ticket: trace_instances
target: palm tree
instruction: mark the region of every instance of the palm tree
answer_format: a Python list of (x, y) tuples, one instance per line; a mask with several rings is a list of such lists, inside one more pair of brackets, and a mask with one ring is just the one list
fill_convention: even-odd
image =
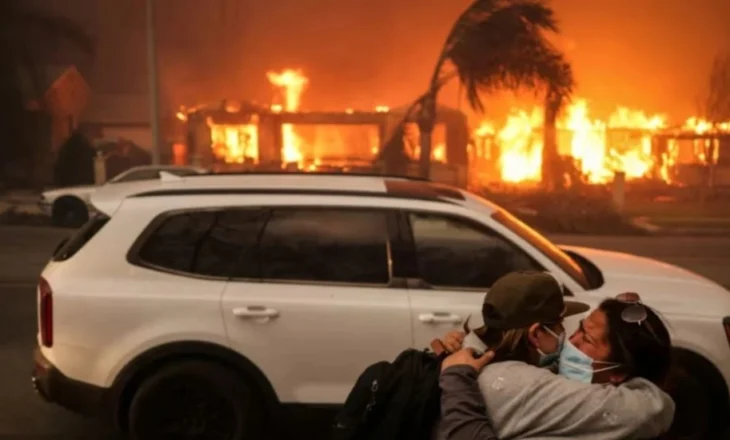
[[(431, 78), (428, 91), (413, 103), (408, 115), (417, 108), (416, 117), (421, 133), (420, 169), (422, 176), (428, 178), (430, 169), (431, 137), (436, 118), (436, 102), (439, 89), (456, 76), (462, 84), (471, 108), (481, 112), (485, 108), (480, 94), (500, 90), (530, 90), (546, 92), (546, 124), (553, 126), (544, 131), (549, 144), (544, 147), (545, 154), (558, 154), (555, 142), (555, 120), (560, 109), (572, 92), (574, 81), (571, 68), (561, 52), (546, 39), (546, 32), (558, 33), (558, 26), (553, 11), (541, 0), (476, 0), (459, 17), (449, 33)], [(543, 161), (548, 166), (556, 162), (555, 158), (550, 157)]]
[[(25, 0), (0, 0), (0, 115), (0, 176), (5, 165), (10, 162), (19, 162), (24, 164), (27, 172), (31, 169), (35, 153), (34, 130), (31, 114), (26, 107), (28, 100), (35, 98), (42, 110), (45, 105), (42, 74), (43, 59), (37, 48), (50, 45), (59, 40), (64, 39), (73, 43), (86, 54), (93, 55), (93, 42), (91, 37), (75, 22), (67, 18), (30, 9)], [(21, 84), (23, 75), (29, 80), (32, 96), (28, 96)]]

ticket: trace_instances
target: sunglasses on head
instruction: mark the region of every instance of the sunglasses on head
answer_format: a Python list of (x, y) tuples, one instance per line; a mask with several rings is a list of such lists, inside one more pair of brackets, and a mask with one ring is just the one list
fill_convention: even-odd
[(648, 317), (647, 307), (643, 303), (637, 293), (631, 292), (626, 292), (616, 296), (616, 300), (627, 305), (621, 313), (621, 317), (624, 322), (631, 324), (636, 324), (648, 330), (652, 337), (658, 341), (661, 341), (649, 323), (644, 324)]
[(622, 293), (616, 296), (616, 300), (627, 305), (621, 313), (621, 317), (624, 322), (641, 325), (648, 317), (648, 313), (646, 308), (643, 304), (638, 294), (633, 292), (625, 292), (627, 293)]

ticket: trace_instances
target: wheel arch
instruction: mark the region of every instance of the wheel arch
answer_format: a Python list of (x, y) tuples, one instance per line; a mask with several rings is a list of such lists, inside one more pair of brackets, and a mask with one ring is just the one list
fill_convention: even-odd
[(244, 377), (248, 378), (263, 401), (267, 414), (274, 416), (279, 407), (279, 400), (273, 387), (263, 372), (252, 362), (244, 356), (226, 347), (214, 343), (198, 341), (180, 341), (169, 343), (149, 349), (136, 357), (123, 368), (114, 380), (107, 396), (113, 422), (122, 430), (126, 430), (128, 419), (128, 411), (135, 391), (144, 380), (164, 365), (177, 360), (188, 359), (205, 360), (229, 367)]

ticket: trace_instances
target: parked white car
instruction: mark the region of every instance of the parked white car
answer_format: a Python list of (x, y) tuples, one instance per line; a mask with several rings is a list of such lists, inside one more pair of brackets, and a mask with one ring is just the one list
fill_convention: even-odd
[[(43, 397), (75, 411), (110, 419), (136, 439), (165, 438), (166, 429), (221, 429), (233, 438), (274, 428), (280, 404), (341, 404), (361, 371), (375, 361), (390, 360), (407, 347), (423, 348), (470, 317), (476, 327), (484, 294), (495, 279), (513, 270), (548, 270), (566, 287), (566, 294), (593, 306), (623, 291), (636, 291), (668, 320), (681, 367), (698, 380), (706, 394), (717, 424), (726, 420), (730, 379), (730, 293), (718, 284), (680, 268), (646, 258), (585, 248), (561, 249), (499, 207), (475, 195), (448, 186), (402, 178), (347, 175), (253, 174), (182, 177), (106, 186), (91, 196), (97, 214), (57, 250), (43, 272), (38, 289), (39, 334), (32, 382)], [(581, 315), (566, 321), (568, 332), (576, 329)]]
[[(54, 225), (65, 227), (79, 227), (87, 221), (89, 216), (89, 206), (91, 195), (99, 189), (100, 185), (84, 185), (78, 186), (59, 188), (42, 192), (39, 204), (40, 208), (45, 214), (50, 216)], [(164, 171), (180, 176), (209, 173), (207, 169), (190, 166), (162, 165), (144, 165), (131, 168), (119, 174), (105, 183), (105, 185), (145, 180), (159, 179), (160, 171)]]

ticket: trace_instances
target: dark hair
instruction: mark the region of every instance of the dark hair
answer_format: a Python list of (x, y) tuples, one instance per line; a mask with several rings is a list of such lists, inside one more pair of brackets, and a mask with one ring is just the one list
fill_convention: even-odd
[[(495, 355), (492, 362), (497, 362), (509, 360), (520, 361), (529, 363), (529, 343), (527, 337), (528, 333), (526, 328), (512, 329), (508, 330), (493, 328), (483, 326), (473, 330), (473, 333), (492, 351), (494, 351)], [(467, 319), (462, 327), (466, 334), (472, 332), (468, 326), (469, 319)]]
[(622, 317), (623, 310), (633, 305), (616, 299), (606, 299), (597, 308), (605, 314), (607, 321), (607, 336), (610, 346), (610, 360), (622, 364), (629, 378), (638, 377), (646, 379), (659, 386), (663, 386), (670, 366), (672, 346), (669, 331), (657, 312), (647, 306), (642, 304), (646, 310), (647, 316), (641, 323), (627, 322)]

